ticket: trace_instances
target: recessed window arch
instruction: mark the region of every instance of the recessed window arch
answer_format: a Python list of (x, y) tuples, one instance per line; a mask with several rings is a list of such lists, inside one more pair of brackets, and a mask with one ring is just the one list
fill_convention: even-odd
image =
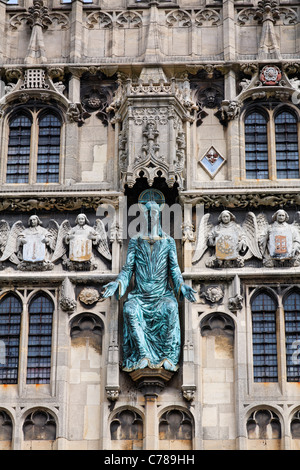
[(268, 160), (268, 147), (267, 124), (267, 120), (263, 113), (259, 110), (253, 110), (247, 114), (245, 118), (245, 151), (246, 173), (246, 179), (269, 179)]
[(257, 293), (251, 300), (252, 323), (253, 366), (254, 382), (278, 382), (277, 350), (276, 323), (276, 318), (277, 304), (275, 300), (269, 292), (262, 290)]
[(61, 138), (62, 124), (62, 118), (58, 110), (50, 107), (48, 108), (25, 110), (21, 108), (14, 112), (8, 123), (8, 143), (6, 173), (5, 182), (9, 184), (60, 183)]
[(299, 160), (300, 150), (299, 138), (300, 126), (300, 122), (298, 110), (289, 105), (284, 105), (280, 104), (272, 109), (261, 104), (249, 107), (244, 114), (244, 132), (245, 154), (245, 175), (246, 179), (296, 179), (300, 178), (300, 164)]
[(20, 339), (21, 317), (22, 311), (22, 303), (16, 295), (8, 293), (0, 300), (0, 345), (1, 349), (0, 368), (0, 384), (16, 384), (18, 381), (19, 347)]
[(52, 329), (54, 306), (53, 302), (48, 296), (43, 293), (39, 293), (34, 296), (29, 305), (29, 321), (28, 344), (27, 369), (27, 384), (42, 384), (50, 382), (51, 366), (52, 331)]

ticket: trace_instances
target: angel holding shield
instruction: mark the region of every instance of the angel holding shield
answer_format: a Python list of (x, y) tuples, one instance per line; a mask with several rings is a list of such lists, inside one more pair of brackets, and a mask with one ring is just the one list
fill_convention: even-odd
[(282, 264), (285, 260), (289, 264), (293, 266), (300, 266), (300, 242), (299, 219), (299, 211), (296, 215), (296, 218), (292, 224), (288, 224), (289, 218), (288, 214), (284, 209), (279, 209), (272, 215), (272, 224), (269, 225), (267, 219), (262, 213), (260, 216), (260, 226), (262, 227), (259, 239), (259, 244), (263, 257), (263, 264), (267, 267), (273, 267), (278, 261)]
[(214, 248), (214, 253), (205, 263), (207, 267), (215, 268), (220, 267), (243, 267), (245, 260), (254, 256), (260, 259), (262, 258), (258, 245), (257, 235), (258, 231), (257, 222), (255, 216), (252, 212), (248, 212), (241, 227), (237, 222), (234, 215), (229, 210), (223, 210), (218, 218), (218, 224), (214, 226), (209, 222), (210, 214), (205, 214), (202, 218), (199, 225), (195, 252), (192, 259), (193, 264), (197, 263), (202, 257), (209, 247)]
[[(69, 269), (96, 269), (97, 267), (93, 252), (93, 247), (95, 247), (100, 254), (108, 260), (111, 260), (111, 254), (108, 246), (107, 237), (103, 223), (100, 219), (96, 220), (94, 227), (91, 226), (87, 217), (84, 213), (80, 213), (76, 218), (74, 227), (71, 226), (68, 220), (65, 220), (61, 225), (58, 234), (56, 248), (52, 258), (53, 263), (54, 262), (63, 257), (63, 264)], [(68, 258), (67, 255), (67, 249), (68, 251)]]
[(1, 250), (2, 254), (0, 262), (8, 260), (17, 265), (18, 269), (23, 270), (34, 270), (38, 269), (45, 270), (53, 269), (53, 265), (51, 261), (51, 256), (54, 250), (58, 229), (58, 225), (54, 220), (50, 220), (47, 228), (42, 227), (42, 222), (37, 215), (31, 215), (28, 220), (28, 225), (27, 229), (20, 220), (14, 223), (11, 228), (5, 220), (0, 221), (0, 228), (2, 245)]

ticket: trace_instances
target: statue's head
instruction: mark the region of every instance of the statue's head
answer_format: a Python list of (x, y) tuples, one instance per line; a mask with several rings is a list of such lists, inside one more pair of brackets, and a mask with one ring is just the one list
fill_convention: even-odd
[(33, 215), (31, 216), (30, 216), (28, 220), (28, 224), (30, 227), (34, 227), (40, 225), (42, 225), (42, 223), (40, 219), (37, 215)]
[(222, 211), (218, 218), (219, 222), (221, 222), (225, 224), (227, 224), (231, 221), (235, 221), (236, 220), (234, 215), (229, 211), (227, 210), (223, 210), (225, 211)]
[(287, 212), (285, 210), (281, 209), (280, 209), (275, 212), (276, 213), (272, 216), (272, 220), (275, 221), (277, 221), (279, 223), (287, 222), (289, 220), (289, 216)]
[(160, 213), (161, 213), (160, 206), (154, 201), (148, 201), (144, 206), (144, 214), (148, 223), (148, 233), (152, 233), (156, 228), (159, 235), (161, 234)]
[(89, 224), (89, 222), (85, 214), (83, 213), (79, 214), (78, 215), (76, 218), (75, 223), (81, 226), (85, 225), (86, 224), (90, 225)]

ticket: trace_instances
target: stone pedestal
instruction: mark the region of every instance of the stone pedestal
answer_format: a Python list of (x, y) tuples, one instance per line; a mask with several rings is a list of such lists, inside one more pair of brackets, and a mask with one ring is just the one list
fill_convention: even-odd
[(145, 406), (144, 443), (143, 449), (148, 450), (158, 450), (158, 433), (157, 410), (157, 399), (160, 393), (164, 388), (166, 383), (170, 380), (174, 373), (166, 370), (162, 368), (158, 369), (154, 369), (144, 368), (146, 369), (137, 370), (130, 373), (132, 380), (137, 384), (137, 388), (142, 391), (145, 398)]

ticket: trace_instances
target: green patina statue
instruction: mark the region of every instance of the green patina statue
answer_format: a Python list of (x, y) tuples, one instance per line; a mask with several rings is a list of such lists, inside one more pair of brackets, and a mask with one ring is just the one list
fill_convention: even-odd
[[(123, 331), (123, 370), (130, 372), (138, 369), (163, 367), (167, 370), (174, 371), (178, 369), (181, 340), (177, 299), (187, 298), (190, 302), (195, 302), (194, 291), (191, 287), (184, 283), (178, 263), (175, 243), (174, 239), (162, 231), (160, 220), (160, 206), (154, 201), (148, 201), (144, 206), (144, 214), (148, 223), (146, 224), (147, 230), (132, 237), (129, 243), (126, 262), (116, 280), (106, 285), (103, 297), (108, 297), (115, 294), (118, 299), (124, 295), (134, 273), (135, 276), (134, 289), (129, 293), (123, 309), (124, 324)], [(172, 278), (173, 290), (170, 285), (169, 278)]]

